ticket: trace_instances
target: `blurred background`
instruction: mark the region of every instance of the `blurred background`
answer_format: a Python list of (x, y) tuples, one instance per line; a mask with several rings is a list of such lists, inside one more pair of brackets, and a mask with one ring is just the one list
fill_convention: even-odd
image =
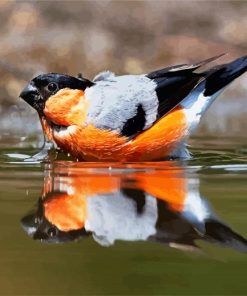
[[(130, 73), (143, 73), (174, 64), (193, 62), (226, 52), (229, 54), (219, 61), (223, 63), (247, 53), (247, 1), (105, 1), (34, 1), (30, 2), (22, 1), (6, 1), (0, 0), (0, 6), (0, 122), (1, 138), (12, 135), (25, 139), (31, 135), (41, 135), (41, 129), (36, 113), (24, 102), (19, 99), (18, 95), (23, 87), (32, 77), (45, 72), (61, 72), (74, 75), (80, 72), (87, 78), (92, 79), (97, 72), (109, 69), (119, 74)], [(195, 134), (196, 136), (247, 137), (247, 75), (245, 74), (231, 85), (210, 109)]]

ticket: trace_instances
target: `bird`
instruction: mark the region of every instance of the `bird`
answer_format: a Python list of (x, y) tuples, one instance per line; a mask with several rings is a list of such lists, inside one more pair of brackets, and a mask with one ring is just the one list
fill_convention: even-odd
[(74, 158), (81, 161), (108, 161), (127, 162), (150, 161), (179, 158), (189, 158), (190, 154), (187, 149), (186, 142), (189, 136), (198, 125), (202, 116), (213, 102), (232, 81), (247, 71), (247, 55), (225, 64), (218, 65), (202, 70), (209, 64), (223, 56), (219, 55), (193, 64), (182, 64), (168, 67), (145, 74), (135, 75), (118, 75), (109, 71), (99, 73), (92, 81), (81, 76), (76, 77), (64, 74), (54, 73), (42, 74), (32, 79), (22, 91), (19, 96), (35, 109), (38, 113), (45, 137), (59, 149), (69, 154)]

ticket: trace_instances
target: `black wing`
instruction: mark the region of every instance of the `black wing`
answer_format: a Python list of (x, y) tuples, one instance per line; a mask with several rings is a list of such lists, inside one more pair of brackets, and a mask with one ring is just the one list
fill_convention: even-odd
[[(244, 56), (229, 63), (215, 66), (210, 69), (194, 72), (199, 68), (221, 57), (224, 54), (193, 64), (184, 64), (166, 68), (152, 72), (146, 75), (150, 79), (156, 82), (156, 91), (159, 102), (157, 120), (166, 114), (182, 102), (199, 84), (203, 83), (203, 94), (206, 96), (210, 96), (218, 92), (242, 74), (247, 71), (247, 56)], [(123, 129), (122, 134), (129, 137), (134, 136), (143, 130), (145, 123), (145, 113), (141, 106), (139, 106), (137, 114), (132, 118), (127, 121)]]
[(221, 54), (221, 55), (213, 57), (209, 59), (193, 64), (184, 64), (166, 68), (152, 72), (146, 75), (149, 78), (155, 81), (157, 85), (156, 90), (159, 102), (158, 114), (160, 118), (161, 117), (178, 105), (196, 86), (199, 82), (205, 78), (207, 72), (195, 73), (194, 71), (203, 66), (219, 58), (225, 54)]

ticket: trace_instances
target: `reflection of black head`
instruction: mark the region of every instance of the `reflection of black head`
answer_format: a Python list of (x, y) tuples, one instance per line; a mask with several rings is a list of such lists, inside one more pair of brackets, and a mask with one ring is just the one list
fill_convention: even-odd
[(37, 209), (36, 211), (23, 217), (21, 221), (21, 224), (23, 228), (29, 236), (36, 240), (39, 240), (43, 242), (52, 243), (63, 243), (76, 240), (89, 235), (84, 228), (78, 230), (74, 230), (66, 232), (59, 230), (56, 226), (52, 224), (45, 218), (44, 213), (42, 199), (40, 198), (38, 202)]

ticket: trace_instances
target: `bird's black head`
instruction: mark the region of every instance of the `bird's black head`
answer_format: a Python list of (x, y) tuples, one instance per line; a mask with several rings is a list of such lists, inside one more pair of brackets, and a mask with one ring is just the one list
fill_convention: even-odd
[(48, 74), (43, 74), (38, 76), (31, 80), (31, 81), (23, 90), (20, 94), (20, 97), (24, 100), (41, 114), (42, 114), (44, 109), (45, 103), (48, 98), (56, 93), (60, 90), (66, 88), (84, 90), (88, 87), (92, 86), (93, 82), (90, 81), (81, 77), (76, 78), (72, 76), (62, 74), (54, 73), (50, 73)]
[(87, 237), (90, 235), (85, 229), (84, 227), (80, 229), (67, 231), (61, 231), (58, 227), (47, 220), (44, 214), (43, 200), (44, 199), (40, 198), (37, 205), (36, 209), (21, 219), (21, 225), (25, 232), (31, 237), (35, 240), (39, 240), (43, 242), (50, 243), (64, 243), (73, 241)]

